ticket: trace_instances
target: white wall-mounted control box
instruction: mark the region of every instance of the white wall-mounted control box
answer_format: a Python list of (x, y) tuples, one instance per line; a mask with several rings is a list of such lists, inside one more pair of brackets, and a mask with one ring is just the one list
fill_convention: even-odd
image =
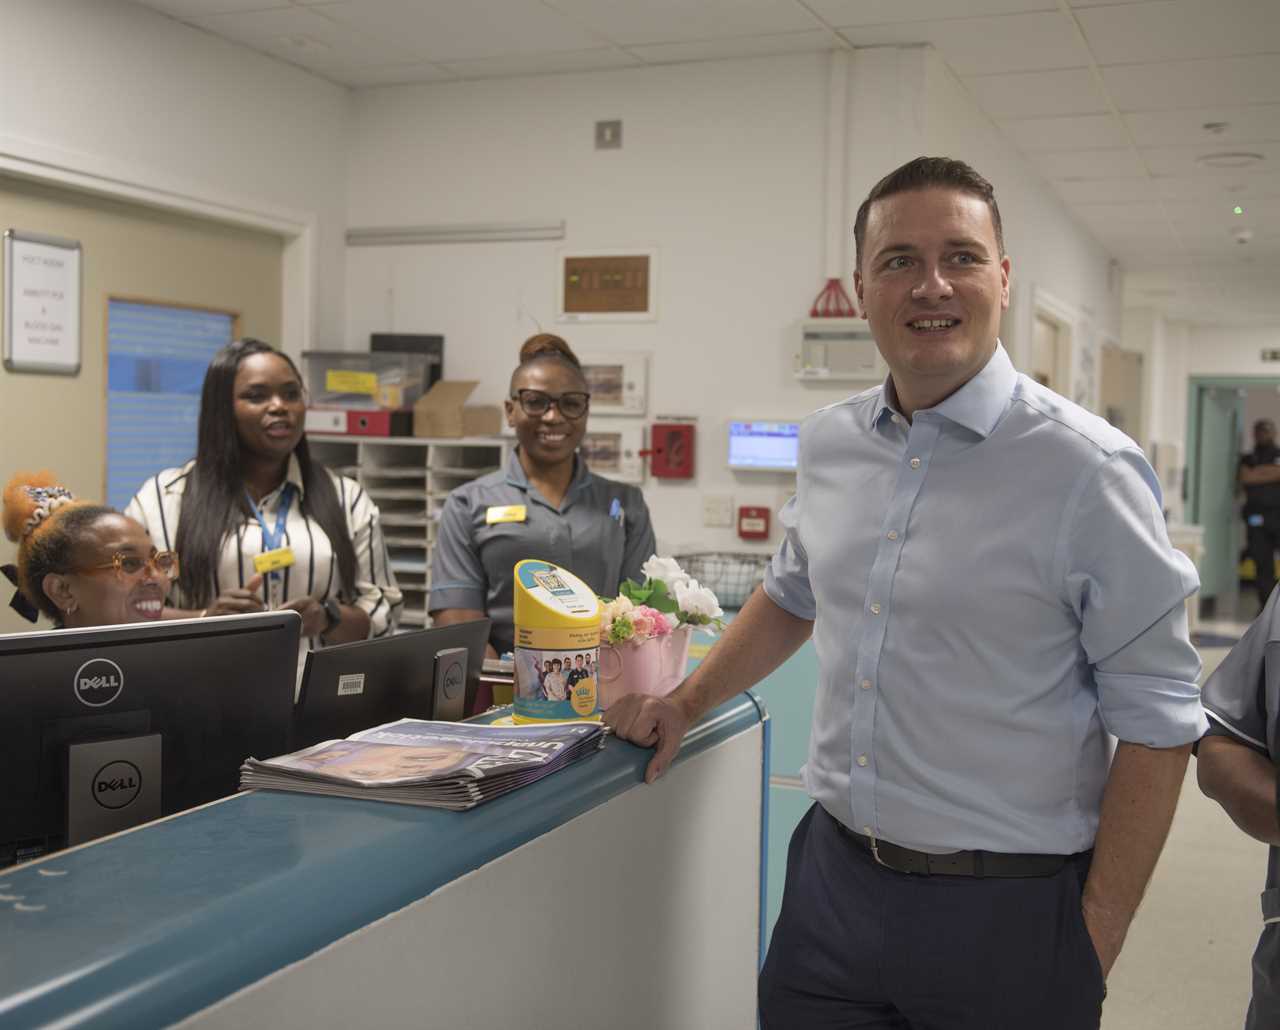
[(880, 355), (867, 323), (860, 318), (820, 318), (804, 320), (800, 325), (800, 347), (795, 362), (795, 378), (804, 381), (861, 381), (871, 383), (883, 380), (889, 372)]

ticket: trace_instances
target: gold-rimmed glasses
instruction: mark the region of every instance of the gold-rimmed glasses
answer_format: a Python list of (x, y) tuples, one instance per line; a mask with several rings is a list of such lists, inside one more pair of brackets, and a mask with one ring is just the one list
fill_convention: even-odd
[(120, 552), (114, 554), (111, 562), (98, 564), (77, 571), (84, 573), (113, 570), (120, 579), (134, 579), (141, 575), (145, 569), (149, 568), (156, 579), (175, 580), (178, 575), (178, 555), (173, 550), (154, 552), (148, 557)]

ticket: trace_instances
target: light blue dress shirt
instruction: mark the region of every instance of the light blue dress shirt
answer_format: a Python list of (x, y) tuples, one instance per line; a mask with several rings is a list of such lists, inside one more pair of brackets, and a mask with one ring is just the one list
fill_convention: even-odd
[(1196, 741), (1207, 727), (1196, 684), (1201, 662), (1188, 639), (1184, 600), (1199, 587), (1194, 565), (1168, 543), (1157, 479), (1136, 444), (1109, 424), (1017, 372), (1000, 344), (984, 369), (951, 397), (907, 421), (895, 408), (891, 382), (818, 411), (801, 425), (797, 494), (781, 512), (786, 535), (768, 570), (764, 587), (775, 603), (796, 616), (812, 620), (820, 671), (804, 784), (832, 816), (859, 832), (929, 853), (976, 849), (1013, 853), (1075, 853), (1093, 846), (1114, 737), (1157, 748)]

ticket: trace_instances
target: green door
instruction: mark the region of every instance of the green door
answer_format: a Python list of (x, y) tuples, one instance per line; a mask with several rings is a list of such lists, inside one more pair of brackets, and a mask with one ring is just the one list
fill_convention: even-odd
[(1218, 386), (1200, 386), (1197, 395), (1198, 431), (1196, 445), (1195, 483), (1192, 498), (1192, 521), (1204, 527), (1204, 553), (1201, 565), (1201, 598), (1215, 598), (1232, 592), (1238, 559), (1235, 549), (1237, 509), (1236, 484), (1242, 401), (1239, 389)]

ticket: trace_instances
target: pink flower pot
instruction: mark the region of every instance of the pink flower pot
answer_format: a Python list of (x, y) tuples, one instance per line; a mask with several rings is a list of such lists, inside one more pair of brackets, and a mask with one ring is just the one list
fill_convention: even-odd
[(600, 644), (599, 683), (601, 708), (606, 710), (614, 701), (628, 693), (639, 693), (662, 697), (671, 692), (685, 678), (692, 629), (684, 625), (661, 637), (651, 638), (640, 644), (626, 643), (620, 645)]

